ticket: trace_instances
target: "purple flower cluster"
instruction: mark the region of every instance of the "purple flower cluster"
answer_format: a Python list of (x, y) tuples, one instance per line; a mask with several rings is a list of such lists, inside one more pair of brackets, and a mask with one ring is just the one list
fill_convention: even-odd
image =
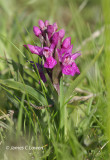
[[(56, 23), (55, 23), (52, 25), (50, 25), (48, 20), (47, 19), (44, 23), (42, 20), (39, 20), (39, 27), (35, 26), (33, 27), (33, 31), (36, 36), (38, 37), (41, 43), (41, 48), (40, 46), (30, 45), (31, 44), (24, 45), (25, 48), (30, 50), (31, 53), (39, 55), (43, 60), (43, 67), (46, 68), (47, 72), (48, 73), (52, 75), (53, 70), (56, 66), (57, 69), (55, 71), (56, 73), (58, 69), (57, 80), (59, 76), (59, 74), (62, 74), (74, 76), (76, 74), (80, 74), (80, 72), (75, 62), (75, 59), (81, 55), (79, 52), (77, 52), (73, 54), (72, 52), (73, 46), (71, 43), (71, 37), (66, 38), (63, 40), (65, 34), (65, 30), (63, 29), (57, 31), (58, 27)], [(38, 69), (39, 71), (39, 67), (37, 64)], [(41, 72), (40, 73), (41, 75)], [(42, 76), (41, 77), (42, 79)]]

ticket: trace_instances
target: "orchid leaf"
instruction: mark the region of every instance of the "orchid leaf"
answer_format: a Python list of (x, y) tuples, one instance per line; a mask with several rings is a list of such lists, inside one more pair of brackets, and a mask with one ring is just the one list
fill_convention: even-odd
[(42, 92), (39, 91), (34, 89), (31, 87), (27, 85), (25, 85), (19, 82), (15, 81), (11, 79), (7, 79), (9, 80), (0, 80), (0, 84), (4, 85), (5, 86), (13, 89), (18, 90), (23, 93), (27, 93), (32, 97), (37, 100), (37, 101), (43, 105), (47, 105), (46, 99), (44, 97), (42, 93)]

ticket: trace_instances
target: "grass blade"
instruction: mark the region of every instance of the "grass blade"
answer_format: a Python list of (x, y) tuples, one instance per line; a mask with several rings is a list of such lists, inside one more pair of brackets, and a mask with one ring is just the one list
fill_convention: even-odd
[(25, 93), (26, 92), (34, 98), (43, 105), (47, 105), (47, 103), (42, 93), (42, 92), (39, 91), (34, 89), (31, 87), (27, 85), (26, 84), (24, 89), (24, 84), (23, 84), (19, 82), (17, 82), (9, 79), (7, 80), (0, 80), (0, 84), (1, 84), (7, 87), (17, 90), (22, 91), (20, 92)]
[(91, 62), (89, 66), (82, 72), (80, 76), (77, 76), (79, 77), (75, 79), (70, 85), (67, 91), (65, 96), (66, 100), (68, 100), (72, 94), (75, 88), (81, 81), (85, 76), (88, 71), (93, 65), (97, 60), (102, 52), (103, 48), (103, 46), (102, 46), (98, 53)]

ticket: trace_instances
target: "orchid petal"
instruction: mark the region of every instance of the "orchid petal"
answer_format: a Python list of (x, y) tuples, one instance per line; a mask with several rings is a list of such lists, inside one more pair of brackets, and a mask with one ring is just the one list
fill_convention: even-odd
[(33, 46), (33, 45), (28, 44), (23, 46), (25, 47), (25, 48), (30, 50), (31, 53), (39, 55), (42, 55), (42, 48), (37, 46)]
[(80, 56), (82, 54), (77, 52), (73, 54), (71, 55), (73, 56), (71, 56), (73, 60), (74, 60)]
[(53, 57), (49, 57), (48, 59), (47, 57), (45, 64), (44, 62), (44, 67), (47, 68), (48, 68), (52, 69), (57, 63), (57, 62)]
[(46, 58), (53, 56), (52, 55), (53, 50), (47, 47), (44, 47), (43, 50), (43, 54), (45, 57)]
[(75, 62), (74, 61), (72, 65), (73, 71), (74, 69), (76, 74), (80, 74), (79, 68), (77, 66)]
[(73, 61), (71, 58), (71, 55), (69, 53), (65, 53), (63, 57), (62, 58), (62, 63), (64, 66), (69, 65), (71, 65)]
[(67, 66), (62, 66), (62, 73), (66, 75), (69, 75), (74, 76), (75, 74), (75, 70), (69, 65)]

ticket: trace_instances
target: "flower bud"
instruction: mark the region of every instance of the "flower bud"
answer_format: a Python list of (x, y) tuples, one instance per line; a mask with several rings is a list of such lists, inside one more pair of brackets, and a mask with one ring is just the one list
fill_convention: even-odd
[(37, 27), (35, 25), (33, 28), (34, 35), (35, 34), (38, 38), (40, 34), (42, 34), (41, 30)]
[(62, 30), (59, 30), (59, 36), (62, 40), (63, 39), (65, 34), (65, 30), (64, 29), (60, 29)]
[(49, 39), (50, 39), (53, 33), (54, 33), (54, 29), (53, 25), (48, 25), (47, 27), (47, 31)]
[(47, 20), (44, 22), (46, 28), (49, 24), (49, 21)]
[(39, 22), (39, 27), (43, 30), (45, 27), (44, 22), (42, 20), (39, 20), (38, 24)]
[(62, 44), (62, 47), (66, 49), (71, 45), (71, 37), (69, 37), (65, 39), (64, 40)]
[(54, 32), (57, 31), (58, 28), (57, 23), (55, 23), (53, 24), (54, 30)]
[(57, 45), (59, 37), (59, 33), (57, 32), (55, 32), (52, 37), (52, 41), (51, 39), (52, 44)]

